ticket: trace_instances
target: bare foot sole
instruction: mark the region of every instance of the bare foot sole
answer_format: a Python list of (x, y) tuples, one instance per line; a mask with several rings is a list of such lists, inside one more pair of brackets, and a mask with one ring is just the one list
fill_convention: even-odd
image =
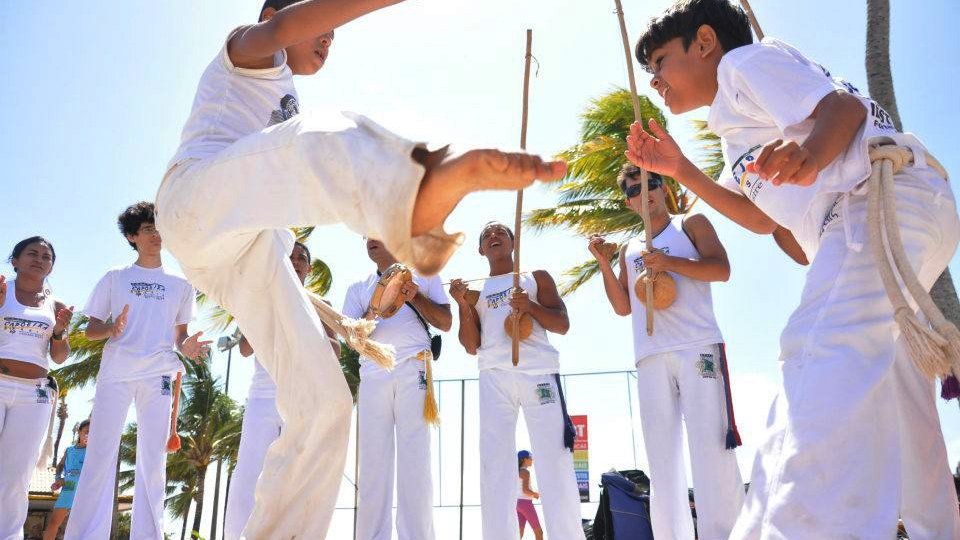
[(490, 149), (471, 150), (461, 154), (450, 155), (445, 148), (434, 152), (415, 152), (413, 157), (427, 169), (419, 191), (413, 214), (412, 231), (413, 236), (418, 236), (441, 226), (452, 211), (467, 194), (477, 191), (490, 190), (519, 190), (531, 185), (535, 180), (548, 181), (560, 180), (566, 175), (567, 165), (564, 161), (545, 161), (538, 156), (524, 153), (513, 153)]

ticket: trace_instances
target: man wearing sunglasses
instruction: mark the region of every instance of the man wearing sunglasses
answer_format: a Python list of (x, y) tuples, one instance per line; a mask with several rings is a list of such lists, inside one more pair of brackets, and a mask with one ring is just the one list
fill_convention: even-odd
[[(689, 505), (685, 463), (682, 448), (682, 420), (686, 425), (696, 498), (699, 538), (726, 538), (733, 527), (743, 501), (742, 481), (733, 449), (739, 444), (733, 417), (722, 337), (714, 316), (710, 282), (727, 280), (731, 274), (727, 255), (710, 222), (702, 214), (671, 216), (666, 205), (664, 178), (650, 172), (648, 200), (652, 246), (647, 247), (641, 234), (624, 243), (619, 252), (619, 276), (615, 275), (610, 259), (601, 252), (602, 237), (592, 236), (588, 248), (600, 264), (607, 297), (616, 314), (632, 318), (640, 419), (651, 476), (651, 520), (655, 538), (693, 538), (695, 534)], [(646, 333), (646, 307), (634, 293), (634, 285), (645, 268), (655, 273), (668, 272), (676, 283), (676, 298), (672, 305), (656, 312), (653, 336)], [(628, 163), (621, 171), (617, 180), (630, 209), (641, 215), (641, 169)]]

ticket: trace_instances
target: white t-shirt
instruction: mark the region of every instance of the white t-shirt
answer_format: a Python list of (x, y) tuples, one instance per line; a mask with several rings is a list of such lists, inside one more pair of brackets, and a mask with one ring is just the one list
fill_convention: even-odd
[(167, 169), (189, 158), (203, 159), (214, 155), (241, 138), (287, 120), (300, 112), (291, 71), (286, 64), (286, 53), (282, 50), (275, 55), (274, 67), (263, 69), (249, 69), (237, 67), (232, 64), (227, 49), (228, 40), (238, 31), (233, 30), (220, 52), (208, 66), (201, 77), (191, 112), (182, 132), (180, 145)]
[[(396, 348), (396, 360), (398, 364), (416, 356), (421, 351), (429, 351), (431, 342), (423, 325), (409, 306), (405, 304), (392, 317), (377, 321), (377, 325), (371, 337), (375, 341), (392, 345)], [(343, 314), (354, 319), (362, 318), (367, 311), (379, 277), (375, 271), (365, 279), (352, 284), (347, 290), (343, 307)], [(435, 303), (443, 305), (451, 303), (439, 276), (423, 277), (414, 272), (413, 281), (419, 286), (419, 292)], [(361, 377), (384, 370), (374, 361), (361, 355), (360, 361), (361, 365), (360, 372)]]
[[(670, 272), (676, 284), (676, 299), (669, 308), (654, 311), (654, 335), (648, 336), (646, 330), (646, 305), (639, 301), (633, 289), (639, 274), (645, 269), (642, 258), (645, 243), (642, 235), (630, 240), (624, 253), (634, 341), (635, 362), (652, 355), (666, 352), (719, 343), (723, 341), (713, 310), (711, 284)], [(666, 227), (652, 239), (652, 247), (664, 250), (669, 255), (694, 260), (701, 258), (692, 241), (683, 229), (683, 216), (675, 216)]]
[[(513, 286), (513, 275), (509, 273), (487, 279), (476, 307), (480, 319), (481, 337), (481, 345), (478, 351), (478, 366), (481, 371), (491, 369), (502, 369), (531, 374), (553, 374), (559, 372), (559, 353), (550, 343), (545, 329), (534, 319), (532, 334), (520, 342), (520, 355), (518, 367), (512, 365), (512, 339), (507, 335), (504, 325), (506, 319), (512, 310), (509, 303), (510, 296)], [(527, 292), (531, 300), (538, 301), (538, 288), (535, 277), (530, 273), (520, 273), (520, 287)]]
[[(762, 210), (780, 225), (792, 232), (811, 261), (816, 250), (827, 213), (839, 196), (852, 190), (870, 175), (870, 166), (867, 144), (871, 138), (881, 136), (916, 144), (914, 138), (897, 133), (889, 116), (882, 108), (845, 81), (835, 78), (822, 66), (808, 59), (792, 46), (772, 38), (766, 38), (760, 43), (736, 48), (725, 54), (717, 67), (718, 91), (710, 109), (707, 126), (719, 136), (726, 165), (720, 179), (721, 184), (733, 190), (741, 190)], [(823, 97), (838, 89), (859, 97), (868, 113), (864, 125), (849, 147), (819, 173), (816, 183), (811, 187), (777, 186), (757, 178), (756, 174), (745, 174), (745, 165), (757, 157), (762, 146), (777, 139), (803, 143), (811, 132), (815, 122), (810, 116)]]
[(88, 316), (104, 321), (119, 315), (125, 305), (129, 305), (128, 320), (124, 331), (118, 338), (109, 338), (104, 348), (97, 381), (118, 381), (131, 380), (183, 371), (182, 365), (175, 351), (175, 326), (191, 322), (196, 316), (196, 293), (192, 286), (182, 277), (168, 273), (164, 267), (150, 269), (132, 265), (110, 270), (96, 285), (83, 311)]

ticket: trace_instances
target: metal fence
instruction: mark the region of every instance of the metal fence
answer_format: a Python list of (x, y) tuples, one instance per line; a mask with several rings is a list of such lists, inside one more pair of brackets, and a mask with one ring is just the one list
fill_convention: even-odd
[[(435, 528), (438, 538), (467, 540), (480, 539), (478, 379), (441, 379), (434, 383), (442, 422), (433, 432), (431, 448)], [(561, 379), (570, 415), (587, 415), (588, 428), (590, 501), (581, 503), (581, 518), (592, 519), (597, 507), (600, 474), (611, 469), (646, 468), (646, 460), (639, 425), (636, 399), (636, 374), (632, 370), (561, 375)], [(331, 528), (328, 538), (354, 538), (356, 516), (356, 417), (355, 413), (347, 463)], [(522, 412), (518, 417), (517, 438), (518, 449), (530, 448)], [(533, 474), (535, 483), (536, 468), (534, 464)]]

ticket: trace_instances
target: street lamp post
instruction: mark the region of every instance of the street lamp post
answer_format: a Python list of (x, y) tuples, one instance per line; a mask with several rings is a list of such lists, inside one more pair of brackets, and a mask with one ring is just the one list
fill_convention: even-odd
[[(232, 351), (240, 342), (242, 335), (238, 327), (230, 336), (221, 336), (218, 341), (217, 347), (220, 352), (227, 352), (228, 356), (228, 360), (224, 392), (229, 396), (229, 386), (232, 361)], [(217, 540), (219, 496), (223, 461), (221, 457), (217, 462), (213, 506), (213, 513), (211, 523), (211, 527), (210, 540)], [(229, 477), (227, 483), (227, 492), (224, 498), (224, 505), (226, 506), (229, 495)]]

